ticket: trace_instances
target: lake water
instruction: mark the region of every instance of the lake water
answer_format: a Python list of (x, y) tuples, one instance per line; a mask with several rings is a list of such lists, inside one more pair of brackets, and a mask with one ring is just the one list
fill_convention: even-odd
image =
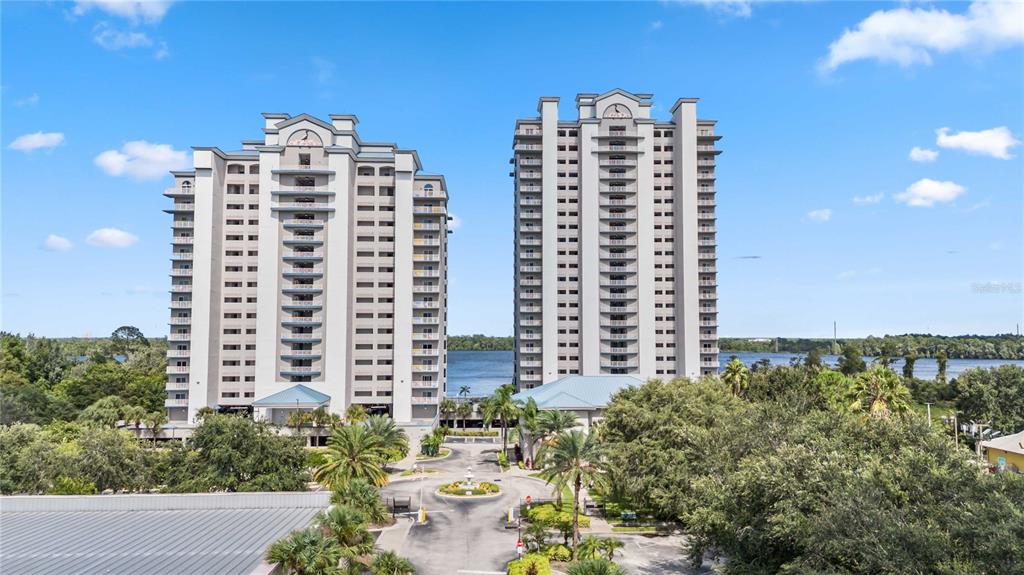
[[(489, 395), (500, 385), (512, 382), (514, 353), (510, 351), (448, 351), (448, 396), (456, 396), (463, 385), (470, 387), (472, 397)], [(734, 354), (748, 366), (762, 359), (767, 359), (774, 365), (788, 365), (792, 359), (802, 360), (803, 354), (738, 352), (720, 354), (720, 363), (723, 368)], [(951, 379), (956, 377), (966, 369), (974, 367), (988, 368), (1004, 364), (1012, 364), (1024, 366), (1024, 360), (953, 359), (949, 359), (947, 366), (947, 378)], [(937, 373), (937, 364), (934, 359), (920, 358), (915, 363), (914, 377), (925, 379), (933, 379)], [(827, 355), (821, 359), (830, 365), (836, 365), (839, 356)], [(903, 359), (893, 362), (893, 367), (899, 374), (902, 369)], [(869, 363), (874, 359), (866, 356), (865, 361)]]

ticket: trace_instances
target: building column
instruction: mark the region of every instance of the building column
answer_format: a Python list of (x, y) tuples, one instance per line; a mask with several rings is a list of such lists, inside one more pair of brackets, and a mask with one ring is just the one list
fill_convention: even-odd
[(393, 348), (392, 383), (392, 417), (398, 424), (412, 421), (412, 356), (413, 262), (413, 179), (416, 168), (413, 154), (398, 152), (395, 156), (395, 198), (394, 255)]
[(351, 318), (351, 301), (352, 277), (350, 267), (354, 254), (351, 253), (352, 198), (355, 194), (353, 188), (355, 165), (348, 153), (328, 153), (328, 166), (334, 173), (328, 180), (329, 189), (334, 192), (333, 201), (334, 212), (329, 215), (325, 230), (325, 255), (324, 290), (322, 359), (325, 393), (331, 396), (330, 407), (331, 412), (343, 415), (351, 400), (351, 348), (350, 339), (352, 331)]
[(679, 99), (671, 111), (675, 126), (673, 138), (674, 186), (674, 221), (675, 233), (674, 252), (675, 271), (674, 275), (676, 331), (676, 374), (695, 378), (700, 376), (699, 303), (697, 191), (697, 152), (696, 99)]
[(600, 121), (595, 119), (582, 120), (579, 127), (579, 184), (580, 188), (578, 208), (579, 212), (579, 236), (580, 264), (579, 275), (580, 359), (580, 374), (588, 376), (601, 374), (601, 348), (602, 334), (600, 306), (601, 302), (600, 245), (600, 173), (595, 139), (600, 127)]
[(545, 97), (540, 100), (540, 110), (542, 122), (542, 351), (542, 383), (548, 383), (558, 379), (558, 264), (558, 197), (557, 182), (558, 98)]
[(635, 125), (639, 136), (638, 146), (640, 152), (637, 157), (637, 254), (638, 356), (638, 367), (636, 372), (641, 379), (645, 380), (656, 377), (656, 323), (655, 318), (658, 311), (654, 306), (655, 298), (655, 258), (654, 253), (657, 245), (654, 241), (655, 232), (654, 227), (654, 124), (653, 120), (637, 120)]

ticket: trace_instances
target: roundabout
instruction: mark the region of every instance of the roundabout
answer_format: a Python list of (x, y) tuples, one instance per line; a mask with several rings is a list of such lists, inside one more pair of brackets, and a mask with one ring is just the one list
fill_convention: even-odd
[(466, 472), (464, 481), (456, 481), (444, 484), (439, 487), (436, 494), (443, 497), (476, 498), (491, 497), (499, 496), (501, 493), (499, 486), (495, 483), (483, 481), (474, 481), (473, 477), (472, 467), (468, 467)]

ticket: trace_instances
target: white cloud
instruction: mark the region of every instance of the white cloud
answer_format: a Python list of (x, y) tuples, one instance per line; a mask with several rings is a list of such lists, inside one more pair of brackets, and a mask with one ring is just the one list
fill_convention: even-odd
[(165, 41), (161, 41), (155, 53), (154, 54), (154, 58), (158, 60), (162, 60), (170, 56), (169, 48)]
[(947, 203), (953, 201), (959, 196), (966, 192), (966, 188), (951, 181), (938, 181), (925, 178), (914, 183), (903, 192), (895, 195), (896, 200), (913, 207), (931, 207), (938, 203)]
[(159, 22), (164, 17), (171, 5), (171, 1), (151, 0), (138, 1), (118, 0), (78, 0), (72, 12), (76, 15), (82, 15), (95, 8), (110, 15), (123, 18), (134, 23), (145, 22), (150, 24)]
[(914, 146), (909, 153), (909, 159), (915, 162), (924, 163), (929, 163), (934, 162), (938, 157), (939, 151)]
[(964, 131), (951, 134), (949, 128), (940, 128), (937, 132), (937, 145), (944, 148), (957, 149), (963, 150), (969, 153), (979, 155), (987, 155), (999, 159), (1009, 159), (1013, 157), (1009, 152), (1010, 148), (1018, 146), (1021, 142), (1015, 138), (1008, 128), (1004, 126), (974, 132)]
[(807, 216), (810, 220), (818, 222), (825, 222), (830, 220), (832, 216), (832, 209), (825, 208), (813, 210), (807, 213)]
[(73, 245), (71, 241), (64, 237), (53, 234), (49, 234), (44, 242), (45, 249), (52, 251), (67, 251), (72, 249)]
[(40, 98), (37, 94), (33, 93), (32, 95), (22, 99), (16, 101), (14, 105), (20, 108), (29, 107), (35, 107), (39, 102)]
[(449, 212), (448, 217), (449, 217), (448, 226), (448, 230), (456, 230), (460, 228), (462, 224), (462, 220), (457, 216)]
[(128, 232), (114, 228), (102, 228), (94, 231), (87, 237), (86, 242), (91, 245), (101, 247), (125, 248), (134, 244), (138, 241), (138, 237)]
[(878, 193), (873, 195), (861, 196), (855, 196), (852, 200), (854, 204), (861, 205), (868, 205), (877, 204), (881, 202), (884, 197), (884, 193)]
[(313, 57), (312, 62), (314, 69), (314, 77), (319, 84), (328, 84), (333, 78), (335, 68), (335, 64), (329, 60), (319, 57)]
[(649, 26), (650, 30), (658, 30), (662, 28), (664, 23), (660, 20), (656, 20), (651, 22)]
[(752, 10), (752, 3), (758, 0), (678, 0), (686, 4), (698, 4), (713, 12), (726, 16), (746, 18), (751, 16)]
[(63, 143), (64, 139), (64, 134), (60, 132), (41, 132), (41, 131), (20, 136), (13, 141), (8, 147), (13, 150), (29, 152), (39, 149), (51, 149)]
[(107, 150), (95, 157), (94, 163), (109, 175), (114, 176), (126, 175), (138, 179), (155, 179), (165, 176), (169, 171), (186, 169), (189, 165), (187, 152), (175, 150), (168, 144), (155, 144), (144, 141), (132, 141), (127, 143), (119, 150)]
[(127, 31), (120, 30), (110, 27), (104, 23), (97, 26), (94, 30), (93, 40), (104, 49), (114, 51), (126, 48), (148, 47), (153, 45), (153, 41), (146, 33), (131, 30)]
[(993, 2), (978, 0), (971, 3), (966, 12), (957, 14), (933, 7), (912, 9), (907, 7), (876, 11), (858, 24), (854, 30), (846, 29), (840, 38), (831, 43), (828, 54), (818, 65), (823, 72), (833, 71), (843, 64), (859, 60), (870, 59), (906, 67), (916, 64), (931, 64), (933, 55), (961, 51), (986, 52), (1024, 42), (1024, 2)]

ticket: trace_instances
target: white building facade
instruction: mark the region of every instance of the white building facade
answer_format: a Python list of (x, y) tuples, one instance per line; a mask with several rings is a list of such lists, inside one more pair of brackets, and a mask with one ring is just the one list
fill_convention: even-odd
[[(355, 129), (358, 120), (353, 115), (331, 115), (327, 122), (308, 115), (264, 114), (264, 139), (243, 141), (241, 150), (229, 152), (207, 147), (193, 148), (194, 170), (174, 173), (175, 186), (164, 193), (173, 199), (171, 293), (166, 407), (171, 423), (192, 423), (198, 409), (248, 410), (261, 399), (297, 389), (295, 409), (307, 408), (298, 397), (330, 397), (323, 405), (339, 415), (353, 402), (392, 416), (398, 423), (433, 419), (446, 386), (447, 272), (447, 190), (443, 176), (422, 174), (418, 154), (389, 143), (361, 142)], [(256, 409), (256, 414), (282, 424), (289, 408)]]
[(563, 122), (558, 116), (559, 98), (541, 97), (537, 117), (517, 120), (513, 139), (515, 194), (515, 273), (515, 381), (518, 389), (528, 389), (571, 375), (631, 374), (642, 379), (700, 375), (718, 372), (715, 182), (716, 144), (715, 121), (696, 119), (696, 99), (679, 99), (671, 110), (671, 120), (661, 121), (651, 118), (651, 95), (614, 90), (603, 94), (582, 93), (576, 97), (577, 119)]

